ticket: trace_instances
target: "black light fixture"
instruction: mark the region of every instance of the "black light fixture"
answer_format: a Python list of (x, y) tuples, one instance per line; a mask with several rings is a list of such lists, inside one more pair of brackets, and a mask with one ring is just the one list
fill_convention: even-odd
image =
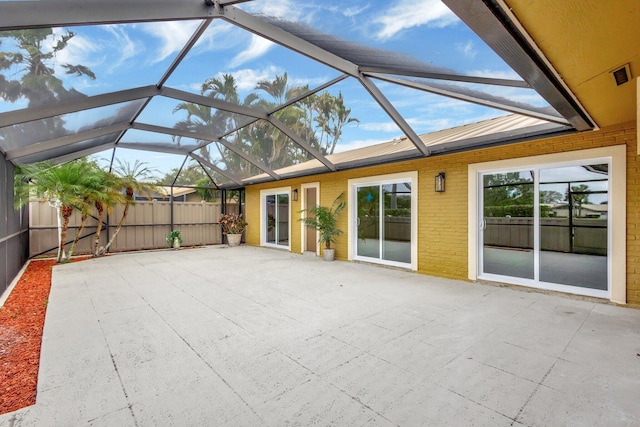
[(293, 201), (298, 201), (298, 189), (294, 189), (292, 193), (292, 197)]
[(439, 174), (435, 176), (435, 192), (445, 192), (445, 172), (440, 172)]

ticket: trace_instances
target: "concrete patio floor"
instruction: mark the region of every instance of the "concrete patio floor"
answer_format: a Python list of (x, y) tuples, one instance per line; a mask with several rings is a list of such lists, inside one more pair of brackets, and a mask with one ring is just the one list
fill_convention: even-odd
[(259, 426), (306, 425), (369, 426), (466, 425), (481, 426), (638, 425), (640, 421), (640, 310), (552, 295), (444, 279), (357, 263), (325, 262), (319, 258), (260, 248), (219, 246), (198, 249), (117, 255), (56, 267), (45, 326), (36, 405), (0, 417), (0, 425), (66, 426), (83, 425), (106, 426)]

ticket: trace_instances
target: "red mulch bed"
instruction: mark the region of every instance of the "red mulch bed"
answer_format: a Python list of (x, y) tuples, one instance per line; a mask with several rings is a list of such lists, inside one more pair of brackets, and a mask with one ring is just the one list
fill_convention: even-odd
[(45, 315), (51, 284), (52, 267), (56, 260), (38, 260), (30, 263), (13, 290), (4, 305), (0, 310), (0, 414), (14, 411), (27, 406), (35, 404), (40, 352)]

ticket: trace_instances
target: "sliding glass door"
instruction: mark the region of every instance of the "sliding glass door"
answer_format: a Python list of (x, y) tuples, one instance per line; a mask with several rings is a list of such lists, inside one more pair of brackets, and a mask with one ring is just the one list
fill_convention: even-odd
[(480, 278), (595, 296), (606, 296), (610, 288), (609, 283), (609, 164), (596, 162), (556, 167), (547, 166), (518, 170), (481, 173), (480, 201), (479, 272)]
[(401, 179), (388, 182), (371, 182), (353, 185), (353, 190), (355, 206), (355, 218), (356, 232), (352, 237), (354, 253), (353, 259), (412, 268), (413, 245), (414, 204), (411, 179)]
[(277, 192), (263, 192), (262, 197), (262, 210), (263, 214), (262, 223), (262, 244), (266, 246), (289, 248), (290, 244), (289, 238), (290, 228), (289, 219), (290, 215), (289, 196), (288, 191), (284, 192)]

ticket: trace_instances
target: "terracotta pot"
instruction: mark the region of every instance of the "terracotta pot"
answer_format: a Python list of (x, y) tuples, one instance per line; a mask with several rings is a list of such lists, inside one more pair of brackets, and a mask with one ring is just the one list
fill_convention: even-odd
[(227, 237), (228, 245), (231, 247), (239, 246), (241, 242), (242, 234), (228, 234), (226, 235)]

